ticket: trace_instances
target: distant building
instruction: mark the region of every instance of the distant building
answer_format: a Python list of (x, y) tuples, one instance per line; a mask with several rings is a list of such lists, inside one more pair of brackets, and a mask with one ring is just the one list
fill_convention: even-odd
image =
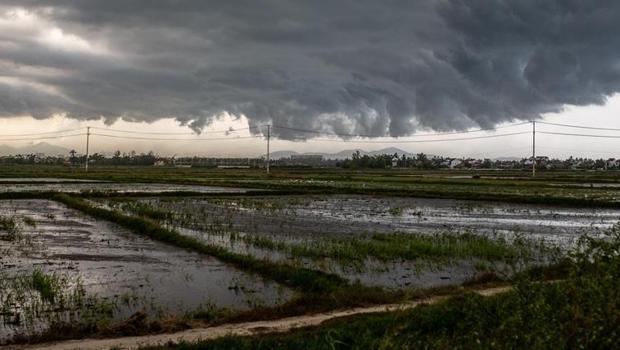
[(454, 168), (459, 166), (464, 162), (460, 159), (453, 159), (449, 161), (449, 166), (450, 168)]

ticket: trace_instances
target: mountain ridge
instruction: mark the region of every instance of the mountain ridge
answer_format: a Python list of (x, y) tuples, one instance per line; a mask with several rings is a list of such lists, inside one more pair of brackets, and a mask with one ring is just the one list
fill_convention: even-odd
[[(372, 151), (367, 151), (359, 148), (353, 149), (348, 149), (340, 151), (335, 153), (317, 152), (305, 152), (301, 153), (291, 150), (287, 150), (277, 151), (270, 153), (270, 158), (273, 159), (289, 158), (293, 155), (321, 155), (325, 159), (343, 160), (344, 159), (351, 158), (352, 154), (359, 151), (361, 156), (366, 155), (372, 156), (375, 155), (388, 154), (392, 154), (396, 153), (399, 156), (405, 155), (409, 157), (415, 156), (415, 154), (395, 147), (389, 147), (383, 149)], [(426, 156), (432, 157), (432, 155), (428, 155)]]

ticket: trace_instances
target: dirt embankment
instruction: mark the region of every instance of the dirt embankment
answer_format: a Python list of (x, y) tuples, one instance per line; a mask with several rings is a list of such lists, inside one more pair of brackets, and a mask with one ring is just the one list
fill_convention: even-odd
[[(331, 312), (285, 318), (277, 320), (263, 321), (221, 325), (212, 327), (192, 329), (170, 334), (164, 334), (104, 339), (86, 339), (25, 346), (13, 346), (6, 348), (13, 350), (105, 350), (113, 348), (128, 349), (136, 349), (143, 346), (154, 346), (182, 342), (194, 342), (218, 338), (226, 336), (249, 336), (261, 334), (286, 332), (300, 328), (319, 325), (324, 322), (338, 318), (358, 315), (410, 309), (427, 304), (433, 304), (445, 299), (445, 296), (438, 296), (407, 303), (381, 305), (363, 308), (356, 308)], [(481, 295), (490, 296), (508, 291), (511, 287), (498, 287), (476, 291)]]

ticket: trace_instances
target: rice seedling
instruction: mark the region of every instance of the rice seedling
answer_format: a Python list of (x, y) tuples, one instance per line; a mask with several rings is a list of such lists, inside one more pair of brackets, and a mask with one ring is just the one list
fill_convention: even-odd
[(11, 216), (11, 217), (0, 216), (0, 240), (11, 241), (16, 241), (23, 237), (17, 221), (15, 217)]
[(37, 226), (36, 222), (33, 218), (26, 216), (22, 218), (22, 220), (24, 224), (33, 228), (35, 228)]
[(12, 337), (24, 337), (28, 338), (60, 324), (77, 324), (96, 323), (113, 316), (114, 305), (93, 295), (87, 295), (80, 280), (71, 280), (65, 275), (54, 273), (47, 273), (38, 267), (28, 272), (20, 273), (0, 273), (0, 343), (7, 340), (3, 335), (12, 334)]

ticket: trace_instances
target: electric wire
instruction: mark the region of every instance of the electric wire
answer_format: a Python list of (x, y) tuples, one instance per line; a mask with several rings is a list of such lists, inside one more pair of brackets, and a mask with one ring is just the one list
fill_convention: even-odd
[(535, 133), (540, 134), (554, 135), (567, 136), (586, 137), (599, 138), (605, 138), (616, 139), (620, 138), (620, 135), (604, 135), (588, 134), (568, 133), (558, 132), (542, 131), (538, 131)]
[(314, 139), (294, 138), (292, 139), (303, 140), (310, 142), (318, 141), (323, 142), (332, 142), (355, 143), (392, 143), (396, 144), (413, 143), (425, 143), (440, 142), (461, 141), (481, 139), (496, 138), (500, 137), (520, 135), (527, 134), (532, 134), (528, 130), (523, 132), (518, 132), (512, 133), (491, 135), (459, 138), (443, 139), (419, 140), (387, 140), (383, 141), (375, 140), (354, 140), (332, 139), (321, 139), (316, 138)]
[[(91, 129), (100, 130), (100, 131), (109, 132), (124, 133), (133, 134), (156, 135), (199, 135), (198, 133), (192, 132), (179, 133), (165, 132), (156, 132), (138, 131), (119, 129), (107, 128), (95, 127), (91, 127)], [(259, 128), (257, 127), (246, 127), (242, 128), (223, 130), (207, 131), (203, 132), (206, 134), (217, 133), (234, 133), (240, 131), (249, 130)]]
[[(374, 138), (385, 137), (385, 135), (370, 135), (358, 134), (336, 133), (326, 132), (322, 131), (305, 129), (289, 127), (280, 125), (273, 125), (272, 128), (283, 129), (293, 131), (318, 134), (328, 136), (351, 137), (357, 137)], [(415, 134), (407, 137), (419, 137), (438, 136), (447, 135), (466, 134), (470, 133), (486, 131), (490, 131), (523, 125), (531, 123), (528, 120), (527, 122), (515, 123), (503, 126), (496, 127), (492, 128), (486, 128), (471, 130), (426, 134)]]
[(583, 129), (598, 130), (616, 131), (620, 131), (620, 129), (618, 128), (595, 127), (587, 126), (575, 125), (569, 124), (553, 123), (549, 122), (537, 121), (536, 123), (548, 125), (564, 127), (575, 128)]
[(87, 134), (85, 133), (82, 133), (78, 134), (65, 135), (53, 136), (42, 137), (30, 138), (22, 138), (8, 139), (4, 139), (0, 138), (0, 142), (21, 141), (34, 141), (52, 139), (56, 139), (69, 137), (84, 136)]
[(192, 139), (184, 138), (183, 139), (179, 138), (168, 138), (146, 137), (128, 136), (114, 135), (95, 133), (91, 133), (90, 136), (99, 136), (103, 137), (124, 139), (137, 140), (167, 141), (215, 141), (236, 140), (243, 139), (262, 138), (262, 136), (244, 136), (230, 137), (212, 138), (206, 139), (208, 138), (196, 138)]
[(86, 129), (85, 127), (81, 127), (81, 128), (68, 129), (55, 131), (45, 132), (34, 133), (18, 134), (0, 134), (0, 137), (18, 137), (35, 136), (39, 136), (57, 134), (61, 133), (72, 132)]

